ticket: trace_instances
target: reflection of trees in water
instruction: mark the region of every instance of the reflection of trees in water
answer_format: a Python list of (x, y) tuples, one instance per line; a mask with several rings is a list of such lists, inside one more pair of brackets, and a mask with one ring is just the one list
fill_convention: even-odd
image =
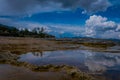
[(42, 57), (43, 56), (43, 52), (42, 51), (40, 52), (33, 52), (31, 53), (35, 56), (39, 56)]

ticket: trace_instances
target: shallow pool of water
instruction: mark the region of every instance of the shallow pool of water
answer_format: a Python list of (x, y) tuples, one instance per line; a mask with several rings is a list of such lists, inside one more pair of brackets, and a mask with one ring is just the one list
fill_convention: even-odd
[(118, 53), (112, 53), (98, 52), (94, 52), (86, 50), (68, 50), (66, 51), (47, 51), (42, 53), (34, 52), (35, 53), (30, 52), (25, 54), (20, 55), (19, 61), (27, 62), (32, 64), (39, 65), (43, 65), (50, 64), (59, 65), (64, 64), (72, 66), (76, 66), (81, 69), (86, 71), (95, 72), (103, 72), (107, 70), (115, 70), (120, 71), (120, 54)]

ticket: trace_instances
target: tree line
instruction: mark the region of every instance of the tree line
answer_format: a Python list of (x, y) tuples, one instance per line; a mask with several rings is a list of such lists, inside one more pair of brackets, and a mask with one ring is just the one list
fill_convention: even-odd
[(14, 27), (12, 27), (0, 24), (0, 36), (6, 36), (19, 37), (31, 37), (44, 38), (55, 38), (55, 36), (45, 33), (45, 29), (43, 27), (39, 28), (40, 27), (36, 28), (35, 28), (31, 30), (26, 29), (28, 28), (22, 29), (20, 29), (20, 30)]

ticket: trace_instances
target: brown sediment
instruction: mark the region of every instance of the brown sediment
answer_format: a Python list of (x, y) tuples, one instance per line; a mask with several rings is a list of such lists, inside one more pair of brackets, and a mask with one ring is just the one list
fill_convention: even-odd
[[(23, 37), (25, 38), (15, 37), (0, 37), (0, 51), (3, 52), (9, 52), (17, 54), (21, 54), (29, 52), (37, 52), (48, 51), (61, 50), (74, 49), (86, 49), (96, 51), (108, 51), (107, 48), (114, 46), (116, 45), (114, 43), (109, 41), (105, 43), (106, 42), (100, 42), (102, 43), (96, 42), (89, 42), (81, 41), (77, 40), (75, 41), (71, 39), (72, 40), (66, 40), (62, 39), (64, 40), (48, 39), (34, 38), (30, 38), (26, 37), (28, 38)], [(81, 46), (85, 46), (83, 47), (81, 48)], [(119, 50), (116, 52), (120, 52)]]
[(70, 78), (71, 77), (66, 74), (61, 72), (39, 72), (31, 71), (31, 70), (24, 67), (19, 67), (11, 65), (5, 64), (0, 64), (0, 80), (73, 80)]
[(10, 51), (11, 53), (15, 53), (19, 54), (29, 52), (37, 52), (48, 51), (59, 50), (63, 50), (77, 48), (79, 47), (77, 45), (74, 46), (74, 48), (72, 44), (61, 44), (63, 43), (59, 44), (58, 45), (57, 41), (44, 39), (38, 38), (23, 38), (15, 37), (17, 38), (11, 37), (0, 37), (0, 49), (1, 53), (3, 50), (3, 52), (6, 51)]

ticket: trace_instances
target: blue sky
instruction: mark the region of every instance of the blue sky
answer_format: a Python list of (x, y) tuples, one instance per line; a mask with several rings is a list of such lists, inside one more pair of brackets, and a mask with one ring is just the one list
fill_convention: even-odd
[(58, 37), (86, 37), (105, 38), (111, 38), (120, 39), (120, 1), (118, 0), (0, 0), (0, 23), (3, 24), (4, 24), (17, 27), (18, 28), (25, 28), (32, 29), (36, 27), (44, 27), (46, 32), (54, 35)]

